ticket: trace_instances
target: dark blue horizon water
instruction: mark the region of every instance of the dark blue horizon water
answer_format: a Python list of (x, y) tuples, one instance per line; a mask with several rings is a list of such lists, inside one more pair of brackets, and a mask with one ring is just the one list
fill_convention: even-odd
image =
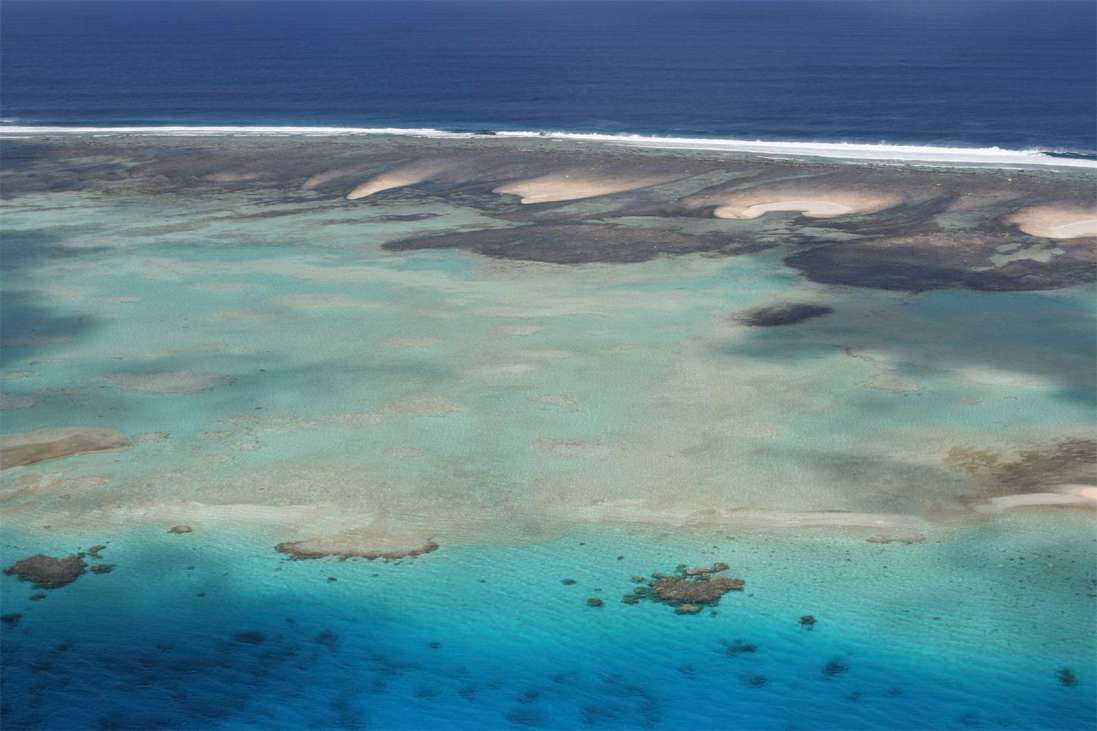
[(647, 2), (512, 0), (339, 2), (331, 0), (4, 1), (0, 7), (0, 117), (21, 123), (319, 125), (430, 127), (445, 129), (538, 129), (742, 138), (1055, 149), (1097, 151), (1097, 6), (1090, 1), (778, 0)]

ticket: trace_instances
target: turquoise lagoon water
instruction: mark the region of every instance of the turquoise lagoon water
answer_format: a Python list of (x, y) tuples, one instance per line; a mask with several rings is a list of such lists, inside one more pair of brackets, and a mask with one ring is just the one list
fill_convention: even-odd
[[(42, 193), (7, 201), (3, 363), (3, 432), (71, 425), (109, 425), (132, 439), (131, 448), (5, 471), (1, 555), (5, 565), (38, 551), (57, 555), (102, 542), (113, 573), (89, 575), (35, 603), (15, 577), (0, 578), (2, 613), (24, 613), (18, 623), (1, 625), (5, 727), (615, 728), (1089, 728), (1097, 719), (1093, 518), (1064, 511), (978, 515), (969, 509), (970, 481), (947, 460), (955, 448), (1002, 454), (1091, 433), (1093, 403), (1093, 288), (1011, 294), (950, 291), (912, 295), (809, 284), (781, 265), (781, 250), (731, 258), (681, 257), (633, 265), (560, 266), (496, 261), (458, 252), (385, 253), (380, 244), (409, 234), (506, 224), (451, 201), (411, 195), (355, 206), (320, 200), (271, 203), (254, 194), (160, 198)], [(679, 516), (713, 508), (800, 511), (842, 510), (924, 517), (925, 543), (869, 543), (862, 531), (617, 525), (591, 506), (627, 511), (638, 506)], [(349, 522), (377, 521), (437, 536), (439, 551), (399, 562), (289, 561), (272, 547)], [(748, 583), (709, 613), (680, 617), (664, 604), (622, 605), (631, 575), (724, 560)], [(747, 329), (728, 320), (736, 310), (783, 299), (826, 303), (835, 314), (788, 328)], [(739, 224), (778, 234), (786, 217)], [(188, 536), (165, 533), (177, 521), (195, 526)], [(1066, 666), (1078, 680), (1070, 687), (1055, 675)], [(820, 620), (809, 632), (797, 620), (806, 613)], [(728, 654), (736, 639), (756, 650)]]

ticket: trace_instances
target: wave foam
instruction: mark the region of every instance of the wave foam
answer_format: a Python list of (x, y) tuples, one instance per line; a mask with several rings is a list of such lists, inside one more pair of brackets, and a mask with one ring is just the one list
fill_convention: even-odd
[(313, 137), (382, 135), (455, 139), (496, 138), (548, 139), (587, 143), (595, 143), (659, 149), (700, 150), (768, 155), (874, 161), (891, 161), (943, 165), (1043, 166), (1097, 169), (1097, 160), (1050, 155), (1040, 150), (1013, 150), (996, 147), (976, 148), (833, 142), (778, 141), (648, 136), (633, 134), (615, 134), (524, 130), (516, 131), (455, 131), (427, 128), (307, 126), (120, 126), (116, 127), (4, 125), (0, 126), (0, 138), (39, 136), (106, 135), (189, 137), (194, 136), (302, 136)]

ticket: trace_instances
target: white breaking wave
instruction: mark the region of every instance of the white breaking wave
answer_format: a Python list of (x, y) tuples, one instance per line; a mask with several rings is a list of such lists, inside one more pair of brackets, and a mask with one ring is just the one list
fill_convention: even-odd
[(943, 165), (985, 165), (999, 167), (1047, 166), (1097, 169), (1097, 160), (1051, 156), (1040, 150), (1013, 150), (996, 147), (972, 148), (886, 144), (780, 141), (669, 137), (619, 134), (537, 131), (460, 132), (426, 128), (303, 126), (135, 126), (113, 127), (37, 126), (0, 125), (0, 138), (37, 136), (106, 135), (185, 137), (200, 136), (301, 136), (312, 137), (384, 135), (454, 139), (533, 138), (662, 149), (699, 150), (767, 155), (873, 161), (890, 161)]

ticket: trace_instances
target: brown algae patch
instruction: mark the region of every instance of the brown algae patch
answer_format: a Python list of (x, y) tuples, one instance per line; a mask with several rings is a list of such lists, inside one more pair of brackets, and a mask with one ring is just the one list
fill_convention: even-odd
[(103, 451), (121, 449), (129, 446), (129, 440), (119, 432), (113, 429), (102, 427), (68, 427), (55, 429), (47, 429), (0, 437), (0, 469), (7, 469), (75, 455)]
[[(1097, 439), (1070, 439), (1035, 449), (1021, 450), (1012, 458), (985, 450), (954, 448), (949, 451), (945, 461), (946, 465), (961, 469), (971, 477), (974, 498), (987, 500), (987, 506), (1003, 508), (1017, 506), (1047, 504), (1092, 504), (1097, 483)], [(1039, 494), (1043, 497), (1025, 497)]]

